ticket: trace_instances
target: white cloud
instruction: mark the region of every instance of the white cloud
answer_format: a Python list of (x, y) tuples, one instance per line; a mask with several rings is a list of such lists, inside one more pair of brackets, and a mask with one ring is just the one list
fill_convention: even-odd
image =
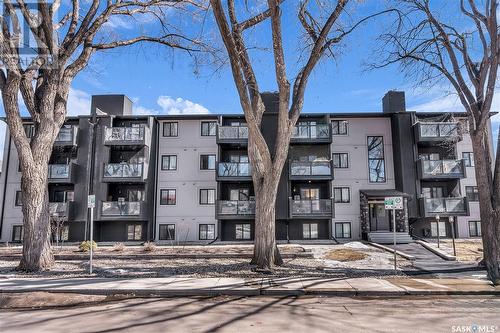
[(157, 104), (160, 109), (152, 109), (146, 108), (140, 105), (134, 106), (133, 113), (136, 114), (162, 114), (173, 115), (196, 114), (208, 114), (211, 112), (203, 106), (197, 103), (195, 103), (189, 100), (178, 97), (174, 98), (170, 96), (159, 96), (157, 100)]
[(91, 106), (91, 96), (87, 93), (81, 90), (70, 88), (67, 105), (67, 115), (70, 116), (85, 115), (89, 115)]
[(131, 24), (131, 20), (127, 20), (120, 16), (111, 16), (108, 20), (104, 25), (112, 29), (131, 29), (133, 28), (133, 24)]

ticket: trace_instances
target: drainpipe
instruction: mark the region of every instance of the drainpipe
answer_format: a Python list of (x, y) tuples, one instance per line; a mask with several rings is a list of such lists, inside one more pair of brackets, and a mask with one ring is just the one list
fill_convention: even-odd
[(3, 193), (1, 210), (2, 210), (1, 214), (0, 223), (0, 236), (1, 238), (3, 228), (4, 214), (6, 198), (7, 182), (9, 170), (10, 160), (11, 143), (12, 141), (10, 135), (9, 135), (8, 139), (8, 143), (7, 158), (6, 163), (3, 164), (7, 166), (6, 167), (4, 180), (3, 187)]
[[(159, 131), (160, 125), (158, 121), (155, 116), (154, 121), (156, 124), (156, 130), (155, 161), (155, 169), (154, 190), (154, 199), (153, 220), (153, 227), (152, 238), (154, 241), (156, 237), (157, 215), (157, 199), (158, 181), (159, 181), (158, 177), (159, 145)], [(150, 154), (152, 153), (151, 151)]]

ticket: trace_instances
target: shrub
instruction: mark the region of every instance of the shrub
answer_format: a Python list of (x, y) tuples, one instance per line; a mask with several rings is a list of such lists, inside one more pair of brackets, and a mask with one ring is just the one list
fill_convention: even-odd
[[(79, 246), (80, 251), (85, 252), (91, 251), (90, 250), (91, 242), (89, 241), (83, 241)], [(97, 249), (97, 245), (95, 241), (92, 241), (92, 249), (95, 251)]]
[(155, 243), (153, 242), (145, 242), (143, 245), (143, 250), (146, 252), (151, 252), (155, 251), (156, 247)]
[(115, 252), (123, 252), (125, 249), (125, 245), (122, 243), (115, 243), (112, 248), (112, 251)]

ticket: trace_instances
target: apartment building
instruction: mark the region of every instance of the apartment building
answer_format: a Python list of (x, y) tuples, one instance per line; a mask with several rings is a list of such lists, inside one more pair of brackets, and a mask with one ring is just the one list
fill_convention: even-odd
[[(88, 193), (95, 193), (97, 205), (94, 214), (94, 239), (104, 242), (153, 240), (162, 244), (207, 243), (218, 241), (246, 242), (253, 241), (255, 208), (251, 169), (247, 152), (248, 132), (243, 114), (174, 115), (144, 116), (132, 115), (132, 102), (123, 95), (92, 96), (91, 116), (69, 117), (56, 140), (50, 162), (49, 175), (49, 191), (50, 211), (54, 221), (62, 221), (59, 238), (68, 241), (84, 240), (89, 232)], [(421, 237), (450, 237), (454, 231), (456, 237), (477, 237), (481, 234), (478, 202), (471, 142), (466, 130), (464, 113), (419, 113), (406, 111), (403, 92), (390, 91), (383, 98), (383, 112), (359, 113), (304, 113), (297, 123), (290, 146), (288, 159), (280, 179), (276, 204), (276, 236), (281, 241), (313, 241), (334, 239), (341, 241), (364, 239), (381, 242), (387, 241), (393, 225), (391, 213), (384, 209), (383, 201), (386, 196), (403, 196), (405, 209), (396, 213), (396, 230), (399, 243), (411, 241), (410, 235)], [(21, 177), (16, 150), (7, 132), (1, 178), (0, 203), (0, 242), (20, 242), (22, 238), (22, 218), (20, 188)], [(265, 92), (262, 96), (266, 108), (262, 124), (262, 132), (269, 147), (274, 148), (277, 119), (276, 94)], [(27, 135), (32, 135), (34, 130), (29, 119), (25, 119)]]

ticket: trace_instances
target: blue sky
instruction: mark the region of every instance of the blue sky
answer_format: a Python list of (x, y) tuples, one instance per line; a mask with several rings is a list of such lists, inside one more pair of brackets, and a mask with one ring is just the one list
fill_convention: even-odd
[[(126, 95), (133, 100), (136, 113), (240, 113), (241, 109), (228, 65), (216, 71), (214, 66), (202, 66), (195, 75), (192, 61), (185, 53), (178, 51), (173, 52), (161, 46), (141, 45), (98, 53), (93, 58), (88, 68), (78, 75), (73, 83), (68, 104), (68, 115), (89, 114), (90, 95), (114, 93)], [(396, 65), (369, 72), (363, 64), (372, 60), (376, 35), (389, 23), (389, 16), (365, 24), (345, 40), (342, 46), (337, 49), (338, 55), (336, 60), (324, 59), (317, 67), (310, 79), (306, 94), (303, 112), (380, 112), (382, 98), (386, 91), (393, 89), (405, 90), (408, 110), (427, 111), (463, 111), (456, 97), (447, 93), (447, 88), (440, 84), (422, 89), (413, 86)], [(294, 4), (284, 10), (283, 23), (286, 53), (290, 81), (297, 71), (301, 39), (297, 38), (300, 32), (296, 21)], [(269, 51), (252, 51), (255, 67), (262, 91), (276, 90), (273, 64)], [(268, 26), (264, 25), (248, 34), (250, 45), (269, 46), (270, 36)], [(384, 1), (371, 1), (361, 5), (352, 12), (353, 19), (382, 8)], [(115, 20), (107, 27), (118, 33), (131, 34), (135, 28), (125, 21)], [(209, 17), (204, 34), (217, 40), (218, 35)], [(500, 111), (500, 94), (497, 94), (493, 108)], [(494, 120), (496, 130), (500, 121), (498, 115)], [(146, 28), (155, 31), (154, 22)]]

